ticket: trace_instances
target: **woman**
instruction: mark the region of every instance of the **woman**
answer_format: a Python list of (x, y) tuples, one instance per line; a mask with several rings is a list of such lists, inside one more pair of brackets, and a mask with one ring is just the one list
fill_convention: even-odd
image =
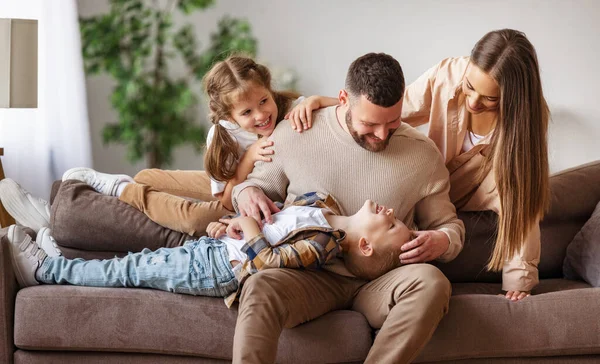
[(434, 141), (444, 157), (450, 173), (451, 187), (450, 196), (458, 210), (469, 211), (494, 210), (498, 215), (498, 231), (493, 253), (486, 267), (493, 271), (503, 270), (503, 290), (507, 291), (506, 298), (516, 301), (525, 298), (539, 281), (537, 268), (540, 254), (540, 236), (539, 223), (549, 203), (548, 177), (547, 134), (549, 111), (543, 95), (537, 58), (535, 49), (522, 32), (509, 29), (491, 31), (478, 41), (469, 57), (446, 59), (426, 72), (407, 88), (404, 98), (402, 120), (413, 126), (429, 123), (429, 137)]

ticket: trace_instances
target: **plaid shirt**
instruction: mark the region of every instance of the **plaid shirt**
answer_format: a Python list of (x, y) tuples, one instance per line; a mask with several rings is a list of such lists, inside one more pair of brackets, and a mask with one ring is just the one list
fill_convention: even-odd
[[(231, 307), (240, 294), (243, 282), (251, 275), (261, 270), (272, 268), (307, 268), (312, 269), (319, 268), (340, 253), (340, 243), (345, 237), (345, 231), (323, 227), (314, 226), (295, 229), (274, 245), (270, 244), (262, 233), (252, 238), (243, 245), (242, 251), (248, 255), (248, 259), (244, 262), (240, 271), (236, 276), (239, 283), (238, 290), (225, 298), (226, 306)], [(340, 213), (338, 205), (330, 195), (325, 195), (314, 192), (297, 197), (289, 194), (285, 207), (292, 206), (306, 206), (327, 209), (336, 214)]]

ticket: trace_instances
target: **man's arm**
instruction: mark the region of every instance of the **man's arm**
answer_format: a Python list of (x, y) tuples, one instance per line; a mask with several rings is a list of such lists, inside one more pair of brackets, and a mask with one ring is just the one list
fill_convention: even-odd
[(336, 256), (339, 251), (339, 244), (338, 242), (341, 238), (340, 233), (335, 231), (330, 233), (315, 231), (314, 235), (306, 238), (289, 243), (285, 243), (275, 246), (271, 246), (262, 233), (245, 242), (247, 243), (241, 248), (248, 256), (251, 272), (254, 273), (260, 270), (272, 268), (318, 268)]
[(463, 248), (465, 230), (463, 222), (456, 216), (456, 210), (449, 197), (450, 184), (449, 175), (439, 153), (435, 160), (425, 195), (415, 206), (415, 213), (417, 222), (421, 231), (416, 233), (417, 237), (404, 245), (402, 249), (405, 253), (400, 255), (401, 262), (406, 264), (424, 262), (436, 259), (443, 262), (452, 261)]

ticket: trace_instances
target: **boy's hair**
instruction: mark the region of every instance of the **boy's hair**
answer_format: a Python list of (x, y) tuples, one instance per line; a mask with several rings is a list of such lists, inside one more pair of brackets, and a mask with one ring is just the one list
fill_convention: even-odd
[(365, 256), (355, 249), (344, 253), (344, 262), (347, 269), (356, 277), (368, 280), (373, 280), (394, 269), (400, 266), (400, 260), (399, 255), (402, 253), (400, 244), (396, 242), (389, 242), (382, 244), (378, 244), (371, 256)]
[(359, 97), (363, 95), (373, 104), (383, 107), (390, 107), (398, 103), (404, 94), (405, 86), (405, 82), (402, 69), (398, 61), (391, 56), (384, 53), (368, 53), (355, 60), (349, 67), (346, 79), (345, 88), (351, 97)]
[(293, 101), (298, 95), (291, 92), (277, 92), (272, 90), (271, 83), (271, 74), (267, 67), (256, 63), (252, 58), (235, 55), (215, 64), (203, 79), (204, 87), (209, 100), (209, 120), (215, 125), (212, 143), (207, 148), (204, 158), (204, 166), (208, 175), (216, 181), (227, 181), (232, 179), (235, 174), (240, 153), (238, 144), (231, 136), (224, 127), (219, 124), (221, 119), (231, 120), (231, 112), (237, 100), (242, 97), (253, 87), (262, 86), (271, 93), (278, 108), (276, 123), (282, 120)]

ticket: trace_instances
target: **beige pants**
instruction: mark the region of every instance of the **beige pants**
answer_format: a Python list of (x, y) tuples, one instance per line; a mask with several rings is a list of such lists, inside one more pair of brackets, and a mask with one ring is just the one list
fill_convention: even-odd
[(369, 283), (329, 272), (287, 269), (268, 269), (252, 276), (245, 282), (242, 290), (234, 339), (233, 363), (271, 363), (275, 361), (279, 337), (283, 328), (290, 328), (318, 317), (332, 310), (351, 308), (363, 314), (374, 329), (381, 329), (376, 337), (365, 363), (408, 363), (414, 359), (431, 337), (439, 322), (448, 310), (451, 286), (446, 277), (434, 266), (427, 264), (414, 264), (398, 268)]
[[(151, 220), (164, 227), (191, 235), (198, 236), (204, 235), (208, 224), (232, 212), (228, 210), (211, 195), (210, 180), (204, 171), (171, 171), (156, 169), (146, 169), (138, 173), (134, 178), (137, 183), (128, 184), (124, 189), (119, 199), (138, 209), (147, 215)], [(189, 200), (185, 198), (200, 200), (200, 202)]]

